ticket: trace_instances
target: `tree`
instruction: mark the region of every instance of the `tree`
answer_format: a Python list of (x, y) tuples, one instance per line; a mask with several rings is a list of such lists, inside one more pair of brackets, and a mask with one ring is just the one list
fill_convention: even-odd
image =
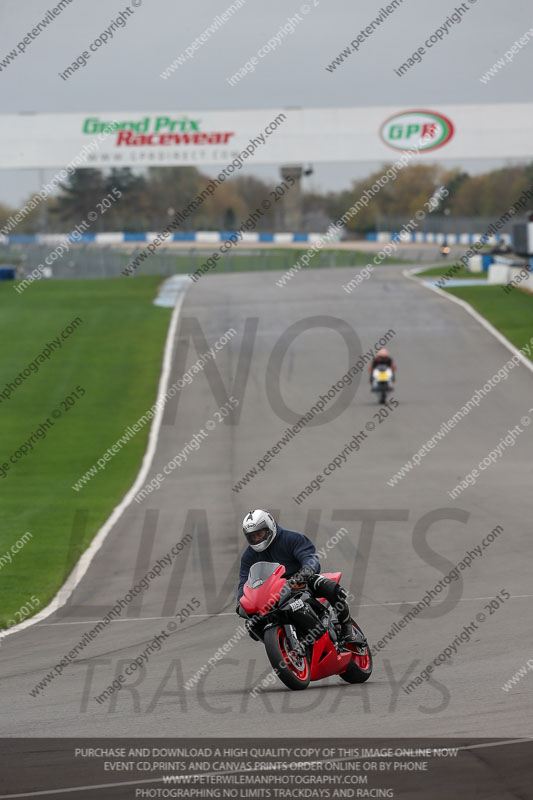
[(434, 213), (439, 214), (443, 214), (447, 212), (451, 212), (456, 200), (457, 194), (464, 182), (468, 180), (469, 178), (468, 174), (457, 168), (449, 171), (442, 176), (442, 182), (448, 193), (446, 197), (441, 200), (439, 207)]
[(231, 231), (235, 230), (236, 224), (236, 215), (234, 210), (230, 205), (226, 210), (224, 214), (223, 227), (225, 231)]
[[(396, 172), (396, 177), (386, 176), (387, 171), (391, 168), (392, 164), (385, 164), (368, 177), (354, 182), (350, 190), (331, 195), (328, 199), (327, 210), (333, 219), (338, 219), (361, 200), (371, 194), (368, 204), (358, 210), (346, 224), (347, 230), (360, 234), (375, 230), (379, 217), (402, 217), (414, 215), (433, 194), (438, 185), (441, 171), (437, 165), (420, 164), (407, 166)], [(388, 182), (383, 181), (383, 176), (388, 177)]]
[(92, 168), (76, 169), (61, 187), (62, 193), (58, 198), (58, 214), (61, 220), (69, 223), (70, 228), (87, 218), (89, 211), (98, 213), (97, 204), (101, 202), (106, 193), (106, 184), (103, 174), (100, 170)]
[(143, 189), (145, 184), (145, 180), (143, 176), (135, 175), (130, 167), (123, 167), (119, 168), (112, 168), (105, 180), (106, 190), (109, 193), (114, 187), (124, 194), (131, 194)]
[(3, 227), (6, 222), (13, 213), (15, 213), (14, 210), (5, 205), (0, 202), (0, 228)]
[[(115, 199), (112, 206), (106, 212), (105, 227), (109, 230), (113, 228), (117, 230), (141, 232), (146, 230), (149, 226), (149, 204), (146, 197), (147, 185), (145, 177), (140, 175), (135, 175), (129, 167), (112, 168), (105, 180), (106, 194)], [(116, 195), (118, 190), (120, 196)]]
[[(145, 197), (149, 208), (150, 223), (149, 227), (153, 230), (159, 230), (168, 225), (170, 207), (177, 212), (184, 209), (198, 193), (200, 181), (200, 174), (196, 167), (149, 167), (146, 182), (146, 193)], [(194, 229), (194, 215), (180, 227), (185, 230)]]

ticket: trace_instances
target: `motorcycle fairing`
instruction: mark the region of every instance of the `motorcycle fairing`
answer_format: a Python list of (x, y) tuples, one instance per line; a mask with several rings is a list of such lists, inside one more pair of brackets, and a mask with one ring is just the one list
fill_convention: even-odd
[(344, 671), (348, 666), (352, 657), (350, 653), (346, 652), (339, 654), (328, 635), (325, 634), (314, 643), (311, 664), (311, 681), (319, 680)]
[(267, 562), (259, 562), (258, 564), (254, 564), (251, 569), (247, 581), (244, 586), (244, 592), (240, 602), (245, 611), (250, 615), (258, 613), (262, 615), (266, 613), (272, 605), (276, 602), (283, 587), (286, 581), (284, 577), (285, 573), (285, 566), (273, 564), (268, 566), (272, 568), (271, 572), (267, 567), (266, 571), (271, 573), (267, 576), (262, 576), (258, 578), (257, 583), (261, 582), (258, 586), (254, 580), (255, 575), (259, 570), (254, 569)]

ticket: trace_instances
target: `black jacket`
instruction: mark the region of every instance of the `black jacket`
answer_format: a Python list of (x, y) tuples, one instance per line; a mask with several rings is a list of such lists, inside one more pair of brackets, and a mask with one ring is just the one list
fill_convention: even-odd
[(277, 524), (277, 534), (270, 546), (261, 552), (257, 552), (248, 546), (242, 555), (240, 569), (240, 576), (237, 599), (242, 596), (244, 585), (248, 577), (249, 570), (253, 564), (264, 561), (285, 565), (285, 577), (291, 577), (303, 566), (309, 566), (316, 572), (320, 572), (320, 563), (314, 546), (310, 539), (304, 535), (297, 532), (284, 529)]

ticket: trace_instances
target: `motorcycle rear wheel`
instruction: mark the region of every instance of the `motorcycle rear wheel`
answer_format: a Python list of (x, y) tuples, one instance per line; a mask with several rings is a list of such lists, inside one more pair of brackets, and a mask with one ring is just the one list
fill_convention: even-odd
[(266, 630), (264, 636), (265, 649), (270, 662), (281, 681), (291, 690), (303, 690), (309, 685), (311, 672), (307, 655), (300, 657), (296, 657), (289, 648), (289, 644), (283, 626), (278, 625)]

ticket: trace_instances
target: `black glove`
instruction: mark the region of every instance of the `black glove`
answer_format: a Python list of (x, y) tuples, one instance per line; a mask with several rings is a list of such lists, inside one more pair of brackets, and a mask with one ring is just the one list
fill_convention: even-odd
[(315, 571), (310, 567), (306, 565), (301, 567), (299, 571), (289, 579), (289, 584), (293, 587), (297, 587), (304, 586), (308, 580), (315, 576)]
[(310, 566), (306, 565), (302, 567), (301, 568), (298, 574), (303, 578), (306, 579), (313, 577), (316, 573)]
[(241, 605), (240, 602), (239, 602), (236, 607), (236, 613), (240, 616)]

